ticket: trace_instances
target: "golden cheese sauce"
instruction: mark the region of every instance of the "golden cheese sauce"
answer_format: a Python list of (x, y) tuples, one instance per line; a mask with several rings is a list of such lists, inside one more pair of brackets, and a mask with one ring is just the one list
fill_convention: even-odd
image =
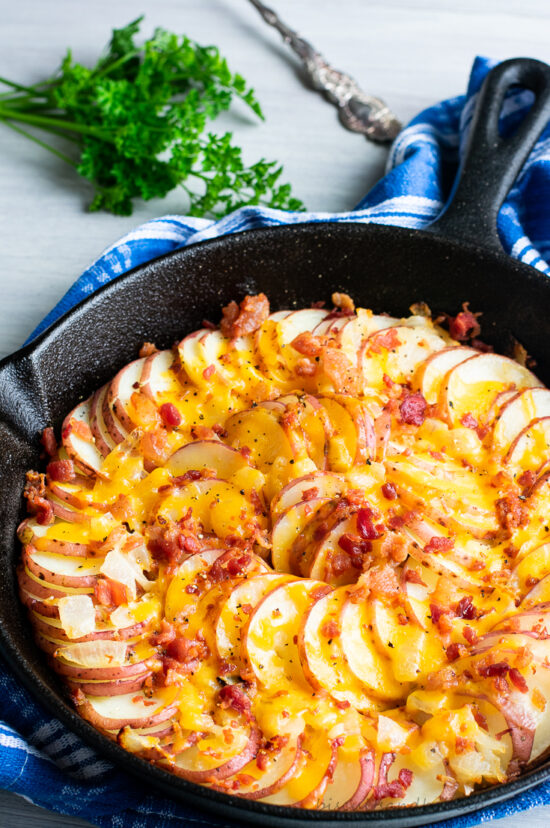
[(31, 515), (18, 530), (24, 549), (19, 571), (21, 598), (30, 611), (39, 645), (51, 656), (82, 715), (129, 750), (178, 775), (234, 795), (305, 808), (356, 809), (435, 802), (470, 793), (477, 786), (503, 782), (550, 747), (550, 649), (549, 645), (550, 547), (547, 422), (550, 394), (530, 371), (508, 358), (462, 346), (424, 315), (397, 319), (354, 308), (350, 298), (337, 294), (333, 312), (316, 308), (272, 313), (262, 294), (225, 309), (221, 329), (204, 329), (188, 335), (171, 352), (145, 348), (141, 356), (65, 418), (61, 444), (43, 475), (30, 473), (26, 494)]

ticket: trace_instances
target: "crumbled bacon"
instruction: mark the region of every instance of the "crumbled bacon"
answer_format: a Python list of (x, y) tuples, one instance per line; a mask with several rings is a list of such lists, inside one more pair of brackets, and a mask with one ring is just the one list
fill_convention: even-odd
[(479, 674), (484, 677), (505, 677), (509, 670), (509, 665), (505, 662), (501, 661), (485, 665), (479, 665), (478, 670)]
[(374, 334), (371, 340), (369, 340), (368, 353), (381, 353), (381, 349), (388, 350), (388, 351), (393, 350), (401, 344), (397, 331), (394, 327), (389, 327), (382, 332)]
[(379, 801), (385, 798), (399, 799), (403, 797), (406, 791), (412, 783), (413, 779), (413, 772), (403, 767), (399, 772), (397, 778), (391, 782), (387, 781), (388, 772), (395, 759), (395, 753), (385, 753), (381, 758), (378, 775), (378, 782), (373, 791), (373, 800)]
[(420, 574), (416, 570), (412, 569), (407, 569), (404, 574), (404, 578), (406, 582), (414, 583), (419, 584), (425, 586), (425, 584)]
[(458, 659), (462, 655), (466, 652), (466, 648), (462, 645), (457, 643), (451, 643), (446, 649), (446, 654), (448, 661), (452, 662)]
[(512, 683), (516, 688), (518, 690), (523, 693), (527, 693), (529, 688), (525, 679), (522, 675), (517, 668), (513, 667), (509, 669), (509, 678)]
[(529, 490), (533, 486), (535, 482), (537, 477), (535, 472), (531, 470), (525, 470), (518, 478), (518, 484), (525, 490)]
[(152, 555), (159, 560), (165, 560), (172, 564), (180, 563), (186, 554), (194, 554), (200, 551), (201, 544), (197, 536), (199, 528), (189, 514), (176, 523), (170, 520), (154, 524), (148, 528), (148, 545)]
[(386, 482), (381, 486), (383, 496), (389, 500), (395, 500), (397, 497), (397, 493), (394, 485), (390, 482)]
[(302, 501), (308, 501), (317, 498), (319, 495), (319, 491), (318, 487), (312, 487), (307, 489), (302, 492)]
[(464, 596), (458, 603), (454, 611), (456, 616), (468, 620), (472, 620), (476, 618), (477, 614), (474, 606), (472, 600), (472, 596)]
[(445, 608), (439, 605), (434, 603), (430, 603), (430, 610), (431, 618), (434, 624), (437, 624), (443, 615), (449, 611)]
[(468, 308), (468, 303), (463, 304), (463, 310), (454, 317), (449, 317), (449, 332), (452, 338), (462, 342), (474, 337), (478, 337), (481, 331), (477, 318), (480, 314), (474, 314)]
[(495, 506), (497, 518), (502, 528), (510, 534), (517, 528), (525, 526), (528, 520), (528, 513), (523, 504), (519, 496), (514, 492), (510, 492), (496, 501)]
[(141, 347), (139, 353), (139, 358), (146, 358), (158, 352), (158, 348), (151, 342), (145, 341)]
[(223, 317), (220, 324), (220, 328), (225, 337), (233, 339), (255, 332), (269, 316), (270, 309), (268, 300), (265, 294), (261, 293), (255, 296), (247, 295), (238, 306), (234, 300), (222, 309)]
[(365, 506), (357, 511), (357, 529), (362, 538), (366, 540), (374, 540), (380, 537), (383, 532), (383, 525), (381, 524), (374, 525), (373, 518), (373, 511), (369, 506)]
[(78, 437), (88, 442), (92, 442), (93, 436), (90, 427), (85, 421), (79, 420), (75, 418), (71, 418), (69, 425), (69, 433), (74, 433)]
[(40, 441), (46, 452), (49, 457), (53, 457), (57, 451), (57, 442), (55, 436), (54, 431), (52, 427), (47, 427), (43, 429), (40, 439)]
[(208, 648), (204, 642), (198, 639), (190, 639), (184, 636), (176, 636), (168, 642), (165, 648), (166, 654), (168, 658), (185, 665), (191, 662), (201, 661), (208, 656), (209, 652)]
[(159, 631), (154, 633), (150, 636), (150, 641), (153, 646), (164, 646), (173, 641), (176, 637), (176, 632), (174, 626), (163, 618), (161, 621), (161, 627)]
[(232, 548), (214, 561), (209, 570), (209, 578), (212, 583), (220, 583), (235, 577), (244, 575), (247, 569), (252, 562), (252, 556), (247, 553), (243, 553), (240, 549)]
[(352, 567), (362, 570), (365, 557), (372, 549), (372, 545), (370, 541), (359, 537), (350, 533), (344, 533), (338, 540), (338, 545), (346, 554), (348, 559), (346, 567), (344, 564), (344, 557), (337, 555), (333, 556), (331, 566), (337, 575), (335, 566), (340, 567), (341, 572)]
[(204, 369), (202, 373), (203, 377), (205, 380), (209, 380), (213, 375), (214, 374), (216, 369), (214, 364), (210, 364)]
[(295, 337), (295, 339), (291, 342), (291, 346), (299, 353), (307, 357), (314, 357), (319, 356), (323, 348), (323, 342), (320, 337), (316, 337), (310, 332), (303, 332)]
[(355, 311), (355, 305), (353, 301), (349, 295), (345, 293), (334, 292), (331, 297), (333, 305), (340, 310), (347, 314), (352, 315)]
[(424, 552), (429, 553), (444, 553), (450, 551), (454, 545), (454, 539), (450, 538), (433, 536), (429, 541), (424, 548)]
[(241, 687), (235, 684), (229, 684), (220, 689), (218, 696), (221, 706), (225, 709), (230, 708), (243, 715), (248, 720), (252, 719), (251, 707), (251, 703), (249, 698)]
[(463, 630), (463, 635), (466, 640), (469, 644), (473, 646), (477, 643), (479, 639), (477, 633), (470, 627), (466, 625)]
[(169, 450), (169, 446), (166, 431), (161, 428), (156, 428), (144, 433), (141, 438), (140, 443), (141, 452), (145, 461), (147, 461), (155, 466), (162, 466), (166, 462)]
[(478, 428), (478, 423), (475, 417), (470, 413), (466, 413), (461, 417), (460, 421), (463, 426), (470, 429), (475, 430)]
[(329, 639), (337, 638), (340, 634), (340, 630), (339, 626), (335, 620), (331, 619), (326, 622), (322, 626), (320, 631), (323, 636)]
[(73, 461), (69, 459), (63, 460), (54, 460), (49, 463), (46, 468), (46, 473), (49, 479), (55, 482), (71, 482), (75, 477), (75, 473)]
[(427, 403), (423, 396), (420, 392), (416, 392), (405, 397), (399, 406), (401, 420), (405, 423), (412, 425), (419, 426), (423, 424), (426, 415)]
[(182, 418), (180, 413), (173, 403), (168, 402), (161, 405), (159, 411), (163, 424), (171, 428), (176, 428), (181, 424)]
[(112, 580), (106, 577), (100, 576), (97, 580), (94, 586), (94, 595), (97, 603), (106, 607), (119, 606), (126, 603), (130, 600), (130, 596), (127, 587), (117, 581)]
[(55, 518), (52, 504), (45, 498), (46, 490), (44, 474), (31, 471), (27, 473), (23, 494), (27, 502), (27, 509), (30, 514), (34, 515), (38, 524), (43, 525), (48, 525), (53, 523)]

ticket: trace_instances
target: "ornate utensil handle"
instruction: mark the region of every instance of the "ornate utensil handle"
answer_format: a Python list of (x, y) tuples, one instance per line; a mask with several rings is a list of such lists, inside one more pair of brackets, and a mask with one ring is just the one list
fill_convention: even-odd
[(364, 134), (368, 139), (379, 142), (387, 142), (393, 140), (401, 129), (401, 125), (394, 114), (382, 100), (363, 92), (354, 79), (347, 74), (333, 68), (313, 46), (296, 32), (283, 23), (276, 13), (258, 0), (249, 0), (266, 22), (277, 30), (301, 60), (307, 75), (314, 88), (322, 92), (337, 107), (341, 122), (347, 129)]

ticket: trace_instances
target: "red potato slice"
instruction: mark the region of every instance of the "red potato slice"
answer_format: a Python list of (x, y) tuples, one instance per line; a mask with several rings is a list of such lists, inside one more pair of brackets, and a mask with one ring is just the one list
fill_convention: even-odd
[(96, 582), (103, 558), (85, 559), (81, 557), (71, 557), (64, 555), (57, 555), (47, 552), (41, 552), (28, 545), (24, 550), (22, 558), (27, 569), (41, 581), (51, 585), (77, 588), (82, 587), (93, 587)]
[[(62, 442), (68, 456), (85, 476), (95, 476), (100, 472), (103, 458), (95, 443), (90, 426), (91, 399), (89, 398), (75, 407), (64, 420), (62, 428)], [(82, 437), (78, 432), (79, 428), (82, 429)], [(75, 422), (74, 427), (71, 421)], [(80, 422), (82, 426), (78, 427)]]
[(221, 660), (234, 665), (240, 671), (243, 666), (241, 655), (242, 630), (246, 625), (253, 610), (267, 594), (279, 586), (292, 580), (292, 576), (280, 573), (268, 573), (254, 576), (236, 585), (225, 600), (219, 605), (214, 627), (217, 652)]
[(144, 691), (116, 696), (96, 697), (86, 697), (84, 701), (76, 700), (79, 713), (94, 726), (103, 731), (117, 731), (126, 726), (141, 728), (153, 727), (169, 720), (176, 714), (180, 695), (179, 688), (170, 687), (160, 690), (156, 690), (152, 696), (147, 696)]
[[(39, 525), (34, 518), (28, 518), (20, 524), (17, 531), (18, 537), (21, 543), (25, 545), (28, 544), (42, 551), (46, 551), (58, 554), (65, 554), (78, 557), (88, 557), (90, 554), (90, 548), (88, 544), (80, 543), (64, 540), (62, 534), (66, 527), (62, 524), (58, 522), (52, 525)], [(54, 537), (53, 533), (57, 533), (58, 537)]]
[(196, 580), (204, 581), (206, 574), (213, 563), (225, 553), (225, 549), (212, 548), (204, 550), (189, 557), (179, 566), (168, 587), (165, 598), (164, 615), (169, 622), (174, 620), (175, 616), (180, 610), (180, 606), (186, 595), (191, 598), (194, 593), (186, 593), (186, 588), (195, 584)]
[(154, 353), (145, 359), (140, 378), (140, 392), (149, 399), (155, 402), (161, 401), (168, 393), (176, 391), (183, 392), (175, 371), (175, 353), (171, 350), (163, 350)]
[(194, 481), (190, 481), (184, 486), (169, 491), (156, 508), (156, 516), (176, 521), (182, 518), (191, 508), (193, 517), (200, 521), (206, 533), (212, 533), (221, 538), (231, 536), (242, 538), (255, 536), (258, 527), (265, 523), (263, 516), (256, 514), (255, 505), (230, 482), (213, 478), (204, 478)]
[(379, 325), (382, 318), (385, 325), (389, 317), (378, 317), (371, 315), (363, 309), (359, 308), (355, 316), (344, 318), (344, 322), (339, 329), (336, 337), (340, 347), (354, 366), (358, 368), (360, 364), (361, 354), (364, 344), (369, 335), (380, 329)]
[[(190, 381), (200, 388), (205, 388), (220, 384), (230, 386), (231, 376), (219, 358), (227, 351), (228, 341), (219, 330), (199, 330), (184, 338), (178, 345), (178, 349), (182, 366)], [(215, 367), (213, 373), (209, 370), (211, 366)]]
[(278, 347), (283, 365), (289, 370), (292, 370), (298, 360), (303, 357), (291, 347), (291, 344), (296, 337), (302, 333), (307, 332), (312, 332), (318, 324), (326, 318), (326, 311), (322, 309), (310, 308), (291, 312), (289, 315), (277, 321), (277, 340), (276, 347)]
[(327, 448), (327, 466), (334, 472), (344, 472), (351, 468), (358, 451), (358, 433), (352, 416), (343, 404), (334, 397), (319, 397), (319, 401), (325, 410), (332, 426)]
[(142, 357), (130, 363), (122, 368), (111, 382), (108, 389), (105, 399), (105, 404), (112, 412), (125, 431), (129, 433), (135, 428), (136, 424), (131, 417), (128, 407), (131, 396), (139, 389), (142, 372), (146, 357)]
[(127, 679), (116, 679), (108, 681), (76, 681), (66, 677), (65, 680), (67, 685), (73, 690), (79, 690), (88, 695), (105, 697), (122, 695), (134, 692), (138, 692), (142, 689), (144, 682), (152, 673), (149, 671), (138, 676)]
[(398, 799), (382, 798), (379, 802), (379, 807), (423, 805), (439, 801), (442, 797), (446, 778), (449, 776), (449, 770), (439, 752), (434, 747), (434, 751), (423, 751), (420, 762), (415, 760), (414, 755), (400, 754), (396, 755), (388, 770), (386, 779), (390, 784), (398, 779), (400, 771), (409, 769), (412, 773), (412, 780), (410, 786), (404, 791), (404, 795)]
[(318, 469), (324, 469), (326, 465), (326, 459), (328, 444), (332, 431), (331, 425), (324, 408), (314, 396), (307, 394), (293, 394), (280, 397), (276, 402), (284, 407), (277, 411), (271, 401), (260, 403), (258, 407), (265, 407), (270, 406), (287, 437), (295, 458), (304, 461), (310, 458)]
[(70, 508), (78, 510), (89, 508), (92, 504), (93, 493), (90, 484), (90, 479), (79, 476), (79, 479), (74, 482), (61, 482), (48, 480), (47, 487), (47, 491), (59, 502)]
[(488, 412), (496, 395), (503, 391), (510, 390), (519, 391), (526, 388), (542, 387), (542, 384), (532, 372), (512, 360), (497, 354), (485, 353), (464, 361), (449, 371), (441, 388), (440, 403), (442, 414), (450, 425), (458, 425), (463, 416), (469, 413), (480, 423), (484, 423)]
[(318, 497), (307, 501), (301, 501), (291, 506), (277, 518), (272, 529), (272, 558), (273, 566), (277, 571), (288, 572), (292, 571), (291, 560), (293, 546), (298, 537), (303, 533), (309, 523), (314, 520), (319, 510), (332, 501), (327, 497)]
[(431, 627), (428, 631), (411, 620), (403, 626), (399, 619), (400, 611), (395, 607), (387, 605), (378, 599), (368, 601), (368, 614), (370, 618), (375, 642), (379, 651), (390, 660), (396, 680), (402, 683), (419, 681), (429, 673), (435, 672), (447, 663), (446, 654), (435, 628), (429, 620), (424, 620)]
[(257, 353), (260, 365), (264, 374), (270, 377), (276, 382), (280, 384), (286, 384), (287, 377), (277, 344), (278, 334), (278, 323), (290, 315), (292, 311), (286, 310), (271, 314), (254, 334), (254, 346)]
[(241, 655), (246, 666), (266, 688), (282, 689), (290, 684), (307, 685), (300, 663), (297, 641), (302, 618), (312, 602), (321, 594), (330, 589), (327, 585), (311, 580), (304, 579), (285, 583), (267, 594), (253, 610), (248, 626), (244, 632), (241, 645)]
[(504, 463), (509, 474), (516, 478), (526, 471), (530, 471), (540, 474), (550, 461), (550, 416), (532, 420), (513, 440), (504, 459)]
[(327, 535), (317, 543), (315, 548), (311, 552), (311, 558), (309, 564), (309, 577), (326, 582), (335, 587), (339, 587), (355, 582), (359, 574), (359, 570), (351, 566), (340, 571), (340, 567), (332, 566), (342, 554), (342, 550), (339, 546), (339, 541), (342, 535), (349, 533), (357, 535), (356, 516), (340, 519), (329, 531)]
[(347, 394), (333, 395), (332, 399), (339, 404), (347, 411), (352, 421), (355, 431), (356, 442), (355, 443), (355, 452), (353, 456), (353, 465), (359, 465), (365, 464), (369, 459), (374, 461), (376, 453), (376, 435), (374, 427), (374, 419), (364, 403)]
[(313, 489), (317, 490), (316, 497), (331, 498), (336, 497), (343, 493), (347, 486), (345, 480), (333, 473), (325, 471), (318, 471), (290, 481), (271, 502), (270, 507), (271, 514), (274, 521), (289, 508), (302, 501), (304, 492), (309, 492)]
[(191, 470), (213, 470), (214, 476), (220, 479), (227, 480), (242, 469), (249, 466), (242, 453), (216, 440), (200, 440), (187, 444), (178, 450), (166, 461), (166, 467), (173, 476), (180, 476)]
[(428, 405), (435, 405), (438, 400), (441, 387), (447, 374), (451, 369), (479, 353), (473, 349), (460, 346), (455, 346), (442, 349), (432, 354), (419, 364), (415, 371), (413, 383), (413, 388), (421, 392)]
[(90, 418), (90, 427), (95, 440), (96, 445), (103, 457), (107, 456), (116, 444), (112, 438), (108, 430), (103, 417), (103, 411), (106, 395), (110, 384), (106, 384), (93, 395), (91, 403)]
[(75, 588), (67, 586), (57, 585), (52, 585), (42, 580), (29, 571), (27, 567), (22, 566), (18, 571), (18, 578), (20, 589), (24, 590), (31, 593), (41, 600), (52, 598), (60, 598), (72, 594), (93, 594), (93, 587), (87, 587)]
[(335, 336), (348, 321), (352, 317), (346, 316), (335, 316), (334, 313), (328, 313), (312, 330), (312, 334), (315, 336)]
[[(541, 544), (530, 550), (524, 555), (516, 561), (513, 571), (513, 584), (524, 596), (540, 583), (546, 576), (550, 574), (550, 542), (541, 543)], [(533, 580), (528, 586), (529, 579)]]
[(538, 605), (550, 602), (550, 574), (545, 576), (529, 590), (523, 599), (521, 604), (522, 608), (527, 609), (534, 608)]
[(97, 626), (95, 631), (84, 636), (74, 639), (67, 636), (60, 622), (58, 609), (56, 605), (50, 606), (57, 611), (55, 615), (44, 615), (37, 604), (32, 609), (32, 626), (42, 634), (56, 640), (59, 647), (68, 643), (98, 640), (127, 640), (131, 639), (138, 641), (141, 635), (146, 632), (149, 626), (147, 622), (141, 622), (125, 627), (111, 627)]
[(493, 434), (493, 447), (503, 455), (507, 454), (518, 438), (533, 422), (550, 416), (550, 391), (545, 388), (528, 388), (514, 395), (506, 401), (500, 410), (498, 419), (495, 423)]
[(243, 767), (237, 775), (228, 777), (220, 785), (212, 785), (214, 790), (230, 793), (252, 800), (261, 800), (278, 792), (292, 779), (299, 768), (303, 757), (301, 746), (303, 734), (296, 737), (288, 739), (281, 747), (276, 744), (272, 749), (262, 749), (262, 769), (259, 768), (256, 759)]
[(255, 725), (237, 727), (231, 726), (227, 728), (231, 736), (231, 740), (229, 745), (225, 742), (220, 742), (216, 753), (219, 758), (214, 759), (210, 753), (203, 753), (200, 749), (201, 742), (191, 746), (176, 757), (174, 761), (169, 764), (170, 771), (176, 775), (197, 783), (205, 783), (223, 780), (241, 771), (257, 754), (261, 744), (261, 733)]
[(332, 777), (327, 786), (323, 800), (323, 807), (333, 810), (352, 811), (358, 810), (366, 799), (373, 787), (375, 768), (375, 759), (372, 751), (365, 748), (351, 755), (344, 753), (345, 745), (343, 750), (341, 746), (338, 750), (336, 765)]
[[(400, 325), (370, 335), (364, 344), (360, 360), (360, 368), (365, 381), (371, 386), (378, 388), (384, 388), (383, 376), (388, 375), (394, 382), (403, 383), (410, 382), (419, 363), (423, 361), (432, 353), (444, 349), (447, 344), (445, 340), (428, 327), (411, 327)], [(390, 330), (392, 334), (390, 339)]]
[[(342, 648), (340, 624), (340, 617), (343, 607), (349, 596), (349, 590), (343, 586), (318, 598), (310, 607), (303, 619), (298, 638), (298, 647), (303, 671), (309, 683), (317, 690), (324, 690), (339, 702), (349, 703), (358, 710), (365, 711), (371, 710), (376, 706), (371, 695), (349, 668)], [(346, 798), (351, 798), (353, 791)]]
[(406, 698), (410, 686), (406, 683), (397, 681), (394, 677), (390, 661), (384, 655), (379, 653), (374, 642), (370, 628), (371, 622), (367, 605), (363, 602), (358, 602), (348, 599), (343, 606), (340, 618), (340, 641), (344, 656), (351, 672), (365, 687), (368, 692), (373, 694), (376, 698), (395, 701)]
[(263, 802), (278, 805), (313, 808), (321, 805), (324, 792), (329, 782), (336, 760), (336, 748), (323, 731), (306, 731), (303, 741), (303, 760), (292, 779), (277, 792), (263, 798)]

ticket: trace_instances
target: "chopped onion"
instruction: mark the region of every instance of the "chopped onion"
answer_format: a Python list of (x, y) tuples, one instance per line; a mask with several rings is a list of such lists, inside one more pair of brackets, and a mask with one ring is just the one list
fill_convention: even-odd
[(408, 730), (402, 727), (389, 717), (379, 715), (378, 720), (378, 735), (377, 740), (379, 748), (384, 751), (391, 751), (405, 745), (409, 734)]
[(59, 599), (57, 604), (62, 628), (68, 637), (72, 639), (80, 638), (94, 632), (96, 628), (95, 619), (95, 609), (90, 595), (77, 595), (79, 594), (65, 597)]
[(123, 666), (126, 660), (127, 646), (126, 642), (101, 639), (96, 639), (91, 641), (60, 647), (56, 652), (56, 656), (83, 667), (95, 668)]
[(100, 572), (109, 578), (126, 586), (130, 593), (131, 597), (135, 599), (136, 595), (136, 580), (135, 567), (124, 554), (117, 549), (114, 549), (108, 552), (100, 569)]

